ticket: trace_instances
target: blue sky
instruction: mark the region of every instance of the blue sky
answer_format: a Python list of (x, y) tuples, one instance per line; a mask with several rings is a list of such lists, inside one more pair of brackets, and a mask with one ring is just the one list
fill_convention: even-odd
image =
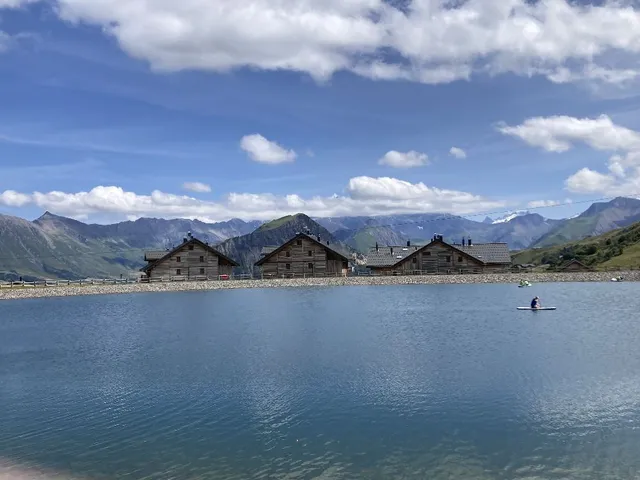
[[(185, 0), (180, 8), (160, 0), (154, 11), (141, 0), (61, 0), (54, 2), (0, 1), (0, 213), (35, 218), (44, 211), (100, 222), (147, 216), (224, 220), (233, 217), (265, 219), (298, 211), (320, 216), (423, 212), (482, 213), (571, 201), (573, 205), (540, 209), (542, 215), (559, 218), (586, 209), (583, 200), (640, 193), (640, 125), (636, 54), (631, 45), (640, 41), (640, 28), (620, 35), (630, 37), (626, 46), (611, 37), (611, 22), (618, 21), (621, 29), (640, 18), (640, 11), (607, 4), (588, 14), (559, 0), (543, 2), (545, 10), (529, 11), (519, 0), (510, 0), (511, 16), (495, 1), (468, 1), (456, 13), (478, 11), (514, 38), (475, 48), (477, 31), (453, 22), (425, 45), (410, 45), (412, 38), (401, 36), (410, 26), (433, 33), (420, 14), (445, 15), (453, 11), (431, 2), (433, 11), (412, 13), (412, 25), (394, 26), (400, 11), (375, 0), (328, 1), (322, 10), (303, 0), (286, 19), (291, 32), (264, 13), (254, 30), (244, 0), (227, 4), (228, 18), (219, 16), (214, 1), (211, 12), (197, 12), (195, 0)], [(583, 39), (580, 27), (566, 32), (573, 42), (551, 35), (555, 20), (569, 14), (591, 33)], [(514, 15), (524, 21), (539, 18), (540, 39), (533, 40), (508, 24)], [(326, 32), (306, 23), (301, 31), (295, 14), (337, 24)], [(365, 13), (371, 9), (387, 20), (385, 38), (381, 37)], [(257, 7), (275, 13), (267, 0), (257, 2)], [(581, 41), (598, 54), (587, 59)], [(341, 22), (355, 18), (363, 24), (343, 26)], [(232, 32), (226, 36), (208, 37), (210, 31)], [(199, 182), (195, 192), (184, 185)], [(277, 39), (268, 34), (278, 28)]]

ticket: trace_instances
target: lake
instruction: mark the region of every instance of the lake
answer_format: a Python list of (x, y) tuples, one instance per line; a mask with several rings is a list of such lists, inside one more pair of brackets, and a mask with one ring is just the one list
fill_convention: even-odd
[[(399, 478), (548, 479), (639, 478), (640, 457), (640, 283), (603, 284), (541, 284), (519, 290), (515, 285), (442, 285), (236, 290), (62, 298), (0, 302), (0, 469), (85, 479), (226, 479), (269, 478), (304, 479)], [(516, 306), (527, 306), (534, 295), (559, 310), (543, 312), (517, 311)]]

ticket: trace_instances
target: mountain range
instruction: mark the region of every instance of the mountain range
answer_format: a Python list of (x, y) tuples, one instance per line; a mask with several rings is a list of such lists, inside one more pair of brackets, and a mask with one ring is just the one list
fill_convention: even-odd
[(450, 241), (460, 241), (463, 236), (472, 238), (474, 242), (507, 242), (512, 250), (543, 247), (578, 240), (632, 224), (640, 219), (640, 200), (620, 197), (609, 202), (595, 203), (575, 218), (561, 220), (547, 219), (536, 213), (515, 212), (504, 219), (476, 221), (454, 215), (418, 214), (366, 217), (347, 217), (311, 218), (302, 214), (285, 217), (267, 223), (235, 219), (218, 223), (207, 223), (196, 220), (143, 218), (109, 225), (88, 224), (46, 212), (34, 221), (0, 214), (0, 279), (64, 278), (110, 277), (133, 274), (143, 265), (144, 251), (148, 249), (168, 249), (178, 244), (189, 231), (197, 238), (214, 245), (227, 255), (237, 260), (248, 270), (259, 257), (262, 247), (282, 243), (298, 231), (305, 230), (342, 245), (344, 249), (364, 253), (377, 243), (381, 245), (402, 244), (409, 240), (416, 244), (426, 244), (436, 232)]

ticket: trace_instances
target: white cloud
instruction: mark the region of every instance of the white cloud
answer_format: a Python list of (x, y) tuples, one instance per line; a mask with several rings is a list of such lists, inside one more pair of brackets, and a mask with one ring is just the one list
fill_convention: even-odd
[(278, 164), (296, 161), (297, 155), (295, 151), (286, 149), (282, 147), (275, 142), (267, 140), (265, 137), (259, 134), (245, 135), (241, 140), (240, 145), (241, 149), (248, 153), (249, 157), (254, 161), (267, 164)]
[(306, 198), (294, 194), (281, 196), (270, 194), (230, 193), (222, 202), (203, 201), (192, 197), (156, 191), (146, 195), (126, 191), (116, 186), (98, 186), (87, 192), (70, 193), (54, 191), (46, 193), (36, 192), (29, 194), (8, 191), (0, 194), (0, 205), (17, 207), (31, 205), (66, 216), (105, 215), (122, 218), (135, 218), (143, 216), (197, 218), (207, 221), (219, 221), (235, 217), (246, 219), (269, 219), (284, 215), (302, 212), (315, 216), (372, 215), (425, 212), (470, 214), (504, 207), (504, 203), (469, 193), (428, 187), (422, 183), (415, 184), (389, 177), (375, 178), (363, 176), (352, 178), (349, 182), (344, 195), (319, 196)]
[[(583, 79), (606, 82), (621, 82), (636, 77), (640, 47), (640, 13), (632, 1), (609, 1), (597, 6), (563, 0), (468, 0), (464, 1), (412, 0), (397, 2), (378, 0), (236, 0), (232, 1), (172, 0), (52, 0), (61, 18), (73, 22), (87, 22), (102, 27), (129, 55), (149, 62), (154, 69), (172, 71), (195, 69), (221, 72), (242, 67), (266, 70), (286, 70), (307, 73), (319, 80), (325, 80), (338, 71), (349, 71), (374, 79), (400, 79), (428, 83), (444, 83), (467, 78), (475, 72), (498, 74), (509, 72), (524, 76), (541, 75), (555, 81), (573, 81)], [(19, 0), (0, 0), (4, 6), (25, 3)]]
[(572, 203), (571, 199), (566, 199), (562, 201), (554, 200), (540, 200), (532, 201), (528, 202), (527, 207), (532, 209), (541, 208), (552, 207), (560, 205), (564, 205)]
[(31, 196), (27, 195), (11, 190), (6, 190), (0, 194), (0, 204), (11, 207), (21, 207), (26, 205), (31, 202)]
[(467, 156), (466, 152), (462, 149), (457, 147), (451, 147), (449, 154), (454, 157), (458, 159), (465, 159)]
[(499, 125), (498, 129), (501, 133), (519, 138), (532, 146), (540, 147), (549, 152), (562, 152), (570, 150), (575, 142), (582, 142), (597, 150), (620, 151), (627, 151), (640, 149), (640, 133), (621, 126), (615, 125), (608, 115), (602, 115), (596, 118), (576, 118), (568, 116), (535, 117), (526, 120), (523, 124), (516, 126)]
[(385, 165), (397, 168), (410, 168), (428, 165), (428, 155), (426, 154), (414, 151), (404, 152), (400, 152), (393, 150), (388, 152), (381, 158), (377, 161), (381, 165)]
[(607, 173), (603, 173), (587, 168), (583, 168), (568, 178), (564, 184), (569, 191), (586, 194), (603, 194), (609, 196), (634, 196), (640, 194), (640, 133), (623, 126), (617, 125), (605, 114), (595, 118), (577, 118), (566, 116), (538, 117), (528, 119), (523, 124), (516, 126), (499, 125), (498, 130), (504, 134), (519, 138), (531, 146), (539, 147), (549, 152), (565, 152), (573, 148), (576, 143), (582, 143), (598, 151), (606, 151), (614, 153), (607, 161)]
[(185, 190), (197, 193), (207, 193), (212, 191), (211, 186), (207, 184), (199, 182), (185, 182), (182, 186)]

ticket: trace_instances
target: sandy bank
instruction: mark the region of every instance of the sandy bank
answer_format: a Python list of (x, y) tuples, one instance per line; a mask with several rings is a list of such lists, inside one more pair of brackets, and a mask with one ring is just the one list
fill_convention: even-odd
[(502, 283), (517, 283), (521, 279), (526, 278), (533, 283), (548, 282), (608, 282), (612, 277), (623, 276), (625, 281), (640, 281), (640, 271), (631, 271), (627, 272), (596, 272), (513, 274), (444, 275), (381, 277), (309, 278), (262, 280), (242, 280), (191, 282), (175, 282), (143, 284), (95, 285), (77, 285), (22, 288), (0, 288), (0, 300), (85, 295), (95, 295), (152, 292), (160, 292), (249, 288), (288, 288), (322, 286), (392, 285), (439, 284)]

